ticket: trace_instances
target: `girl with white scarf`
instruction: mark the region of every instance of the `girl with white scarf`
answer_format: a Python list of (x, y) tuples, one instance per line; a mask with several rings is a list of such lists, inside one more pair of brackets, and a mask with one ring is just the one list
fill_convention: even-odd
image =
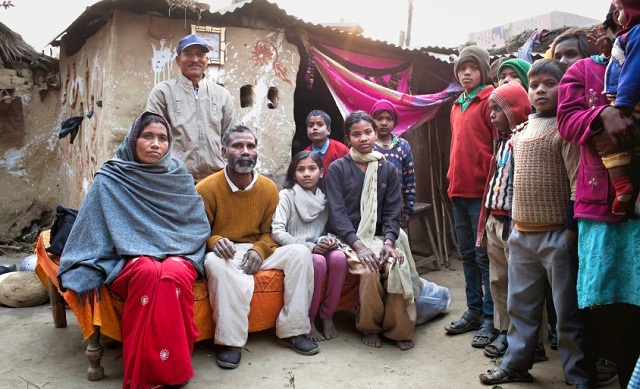
[[(340, 299), (341, 289), (347, 274), (347, 263), (345, 253), (338, 249), (336, 238), (324, 235), (328, 214), (325, 195), (321, 189), (324, 172), (321, 156), (311, 151), (301, 151), (293, 157), (288, 169), (283, 190), (279, 193), (280, 199), (272, 223), (272, 238), (280, 245), (299, 243), (306, 245), (313, 254), (314, 278), (314, 289), (309, 312), (311, 330), (308, 337), (315, 342), (336, 338), (338, 333), (332, 318)], [(320, 316), (323, 324), (323, 335), (318, 331), (315, 325), (316, 314)]]
[(397, 169), (378, 152), (374, 151), (377, 127), (373, 119), (365, 111), (356, 111), (345, 119), (345, 133), (351, 145), (350, 154), (334, 162), (329, 170), (326, 189), (329, 206), (330, 231), (337, 235), (347, 254), (350, 272), (360, 275), (360, 307), (355, 326), (363, 335), (362, 344), (373, 347), (381, 347), (381, 335), (394, 341), (402, 351), (414, 347), (412, 340), (416, 316), (414, 297), (419, 294), (420, 282), (411, 253), (406, 235), (400, 228), (400, 217), (403, 204), (400, 179)]

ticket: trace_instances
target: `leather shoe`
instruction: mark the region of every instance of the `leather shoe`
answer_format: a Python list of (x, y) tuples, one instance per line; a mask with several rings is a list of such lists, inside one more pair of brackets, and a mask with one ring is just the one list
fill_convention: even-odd
[(279, 338), (279, 342), (283, 345), (291, 348), (298, 353), (304, 355), (316, 355), (319, 351), (319, 346), (313, 341), (309, 339), (304, 335), (295, 336), (286, 338)]
[(234, 369), (238, 367), (240, 363), (241, 357), (241, 352), (240, 347), (224, 346), (217, 352), (217, 364), (222, 368), (230, 369)]

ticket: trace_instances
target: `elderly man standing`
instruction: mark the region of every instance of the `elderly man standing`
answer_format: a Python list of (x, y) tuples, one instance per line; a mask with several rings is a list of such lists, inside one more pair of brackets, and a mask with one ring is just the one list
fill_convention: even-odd
[(225, 165), (220, 152), (221, 147), (220, 142), (222, 134), (236, 123), (236, 115), (232, 97), (228, 90), (207, 79), (205, 76), (208, 60), (206, 55), (209, 49), (205, 41), (193, 33), (179, 40), (176, 61), (182, 73), (177, 77), (157, 84), (149, 94), (146, 109), (148, 111), (159, 114), (166, 118), (173, 130), (174, 139), (173, 157), (184, 161), (195, 182), (198, 182), (209, 175), (222, 169)]
[(301, 244), (291, 244), (280, 247), (271, 239), (271, 222), (279, 200), (278, 188), (271, 180), (258, 173), (255, 169), (258, 154), (256, 137), (246, 126), (238, 125), (228, 130), (222, 137), (222, 153), (227, 162), (226, 169), (209, 176), (195, 186), (204, 201), (205, 208), (211, 227), (211, 235), (207, 242), (205, 261), (209, 293), (215, 327), (214, 342), (222, 346), (217, 355), (217, 362), (220, 367), (234, 369), (240, 364), (241, 350), (248, 338), (248, 318), (254, 287), (254, 275), (258, 270), (279, 269), (284, 270), (284, 305), (277, 318), (276, 331), (280, 343), (303, 355), (313, 355), (319, 352), (318, 344), (304, 336), (311, 331), (308, 313), (313, 290), (314, 279), (311, 250)]

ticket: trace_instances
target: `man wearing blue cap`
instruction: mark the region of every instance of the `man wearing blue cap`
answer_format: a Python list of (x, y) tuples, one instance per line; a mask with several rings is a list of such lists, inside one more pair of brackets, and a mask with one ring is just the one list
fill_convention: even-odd
[(173, 157), (185, 162), (196, 183), (211, 174), (220, 170), (225, 166), (221, 153), (221, 135), (236, 124), (236, 115), (233, 100), (228, 90), (206, 78), (204, 74), (208, 64), (208, 59), (206, 55), (209, 50), (207, 43), (194, 33), (180, 39), (177, 50), (176, 62), (180, 68), (181, 73), (178, 77), (157, 84), (149, 94), (146, 110), (164, 116), (172, 127), (174, 136)]

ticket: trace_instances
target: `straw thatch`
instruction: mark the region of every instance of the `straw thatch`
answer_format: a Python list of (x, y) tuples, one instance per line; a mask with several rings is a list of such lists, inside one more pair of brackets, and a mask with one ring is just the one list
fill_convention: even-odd
[(57, 72), (59, 62), (55, 59), (38, 53), (29, 45), (24, 41), (22, 37), (0, 22), (0, 60), (6, 68), (19, 70), (20, 69), (42, 70), (50, 72), (53, 71)]

